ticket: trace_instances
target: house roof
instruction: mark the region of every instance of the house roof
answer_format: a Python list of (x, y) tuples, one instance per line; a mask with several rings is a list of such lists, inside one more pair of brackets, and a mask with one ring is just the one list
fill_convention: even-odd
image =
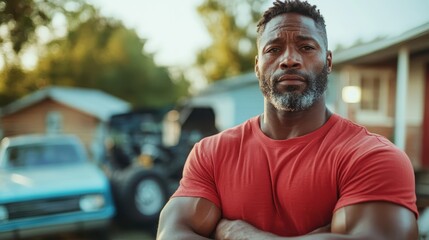
[(241, 75), (236, 76), (229, 78), (223, 79), (215, 82), (211, 84), (204, 89), (200, 91), (197, 95), (205, 95), (212, 94), (220, 92), (230, 91), (237, 88), (241, 88), (248, 85), (253, 85), (258, 83), (257, 77), (256, 76), (254, 72), (248, 72), (250, 73), (245, 73)]
[(13, 102), (1, 109), (1, 115), (4, 116), (14, 113), (49, 98), (55, 101), (76, 109), (82, 112), (84, 112), (101, 120), (104, 121), (108, 120), (111, 115), (127, 111), (132, 107), (129, 103), (125, 101), (99, 90), (93, 89), (51, 86), (39, 90)]
[(429, 49), (429, 22), (396, 36), (387, 38), (355, 46), (345, 49), (334, 51), (333, 58), (334, 66), (337, 64), (341, 64), (351, 62), (357, 63), (361, 62), (370, 63), (378, 60), (396, 57), (400, 48), (404, 46), (412, 53), (425, 49)]

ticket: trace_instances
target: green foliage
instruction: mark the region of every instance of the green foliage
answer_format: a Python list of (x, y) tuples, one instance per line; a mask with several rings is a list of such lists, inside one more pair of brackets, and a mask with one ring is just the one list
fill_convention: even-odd
[(254, 64), (256, 53), (256, 23), (259, 18), (261, 7), (264, 1), (260, 0), (233, 1), (223, 0), (205, 0), (197, 9), (212, 39), (212, 45), (198, 53), (196, 65), (201, 68), (206, 77), (210, 81), (214, 81), (239, 74), (245, 72), (250, 71), (254, 68)]
[(46, 53), (40, 60), (37, 72), (39, 81), (47, 82), (52, 85), (66, 85), (100, 89), (130, 102), (136, 107), (161, 107), (167, 105), (174, 104), (183, 92), (178, 91), (177, 87), (170, 77), (168, 69), (156, 66), (152, 56), (143, 53), (144, 43), (134, 31), (126, 28), (119, 22), (99, 16), (94, 16), (74, 29), (64, 38), (53, 41), (47, 47)]
[[(172, 81), (168, 69), (156, 66), (151, 55), (145, 54), (143, 50), (145, 42), (138, 36), (134, 30), (126, 28), (121, 22), (100, 16), (97, 9), (81, 0), (0, 0), (0, 26), (4, 31), (0, 32), (0, 50), (3, 57), (4, 66), (0, 71), (0, 107), (22, 96), (47, 85), (75, 86), (99, 89), (128, 101), (136, 107), (161, 107), (174, 104), (179, 98), (188, 94), (189, 83), (182, 78)], [(53, 39), (46, 45), (38, 47), (40, 54), (36, 68), (30, 71), (22, 69), (19, 56), (26, 46), (34, 46), (38, 44), (36, 32), (38, 28), (51, 26), (54, 19), (61, 15), (65, 21), (67, 32), (65, 36), (59, 37), (53, 33), (55, 29), (51, 28), (51, 35)]]
[(13, 65), (6, 69), (0, 72), (0, 78), (2, 81), (0, 86), (0, 90), (3, 94), (0, 94), (0, 102), (10, 102), (16, 98), (16, 96), (22, 96), (26, 91), (29, 86), (25, 79), (25, 74), (22, 69), (18, 66)]
[(35, 2), (31, 0), (22, 0), (18, 1), (8, 0), (0, 0), (0, 22), (2, 27), (8, 28), (8, 35), (3, 35), (1, 39), (2, 43), (8, 41), (12, 42), (12, 49), (17, 53), (20, 51), (25, 43), (33, 38), (34, 38), (34, 33), (37, 25), (47, 25), (50, 21), (49, 15), (42, 9), (38, 9)]
[(0, 26), (3, 30), (0, 35), (0, 43), (3, 53), (10, 55), (19, 54), (24, 47), (37, 41), (36, 31), (39, 26), (50, 27), (53, 19), (56, 16), (62, 15), (69, 19), (75, 20), (85, 15), (87, 15), (85, 10), (90, 9), (88, 4), (87, 4), (82, 0), (49, 0), (0, 0)]

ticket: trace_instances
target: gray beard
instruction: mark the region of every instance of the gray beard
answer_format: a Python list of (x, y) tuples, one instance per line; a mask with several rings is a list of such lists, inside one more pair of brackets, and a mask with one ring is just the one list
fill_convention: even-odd
[[(307, 81), (307, 87), (302, 93), (294, 91), (293, 86), (292, 86), (287, 90), (291, 90), (291, 92), (285, 92), (281, 93), (277, 90), (278, 88), (276, 87), (278, 83), (275, 81), (271, 88), (269, 84), (270, 79), (262, 79), (260, 86), (262, 92), (267, 101), (271, 103), (276, 109), (289, 112), (293, 112), (306, 110), (313, 106), (315, 102), (323, 96), (327, 88), (327, 84), (328, 68), (326, 64), (319, 74), (313, 76), (300, 74), (299, 75), (303, 76)], [(296, 74), (296, 72), (290, 72), (290, 74)]]

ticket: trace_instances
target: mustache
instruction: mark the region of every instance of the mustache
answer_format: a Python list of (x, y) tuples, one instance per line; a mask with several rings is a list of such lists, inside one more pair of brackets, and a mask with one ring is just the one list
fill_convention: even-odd
[(308, 74), (303, 73), (296, 69), (291, 69), (283, 71), (273, 74), (272, 78), (273, 82), (278, 82), (281, 77), (285, 75), (294, 75), (299, 76), (306, 80), (310, 79), (309, 78)]

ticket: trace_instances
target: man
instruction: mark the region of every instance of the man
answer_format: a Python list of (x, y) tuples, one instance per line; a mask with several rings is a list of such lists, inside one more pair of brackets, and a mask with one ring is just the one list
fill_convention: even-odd
[(213, 237), (219, 239), (417, 239), (417, 215), (413, 169), (407, 156), (383, 137), (369, 133), (366, 129), (330, 112), (325, 105), (324, 93), (327, 85), (327, 75), (332, 69), (332, 53), (327, 50), (327, 40), (324, 20), (317, 9), (306, 2), (288, 0), (284, 2), (278, 1), (265, 12), (258, 25), (258, 55), (256, 59), (255, 69), (265, 101), (263, 115), (255, 117), (236, 127), (204, 139), (195, 145), (187, 160), (180, 186), (161, 213), (158, 232), (158, 239), (203, 239)]

